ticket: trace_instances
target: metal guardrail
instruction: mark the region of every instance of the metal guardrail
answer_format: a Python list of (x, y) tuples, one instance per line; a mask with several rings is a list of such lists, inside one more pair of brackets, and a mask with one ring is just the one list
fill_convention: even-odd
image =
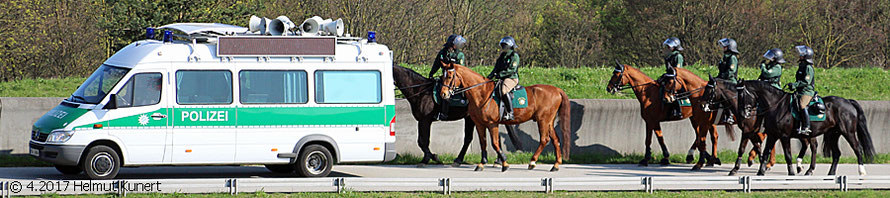
[(108, 180), (8, 180), (0, 181), (0, 197), (7, 197), (19, 195), (36, 195), (48, 193), (65, 194), (106, 194), (111, 193), (125, 196), (129, 193), (146, 193), (150, 192), (169, 193), (223, 193), (236, 194), (262, 191), (267, 192), (336, 192), (340, 193), (350, 191), (429, 191), (450, 194), (455, 191), (498, 191), (509, 190), (536, 191), (549, 193), (555, 190), (578, 191), (645, 191), (650, 193), (659, 190), (723, 190), (749, 192), (753, 190), (787, 190), (814, 189), (846, 191), (850, 189), (890, 189), (890, 176), (700, 176), (686, 177), (666, 176), (664, 177), (591, 177), (539, 178), (258, 178), (212, 179)]

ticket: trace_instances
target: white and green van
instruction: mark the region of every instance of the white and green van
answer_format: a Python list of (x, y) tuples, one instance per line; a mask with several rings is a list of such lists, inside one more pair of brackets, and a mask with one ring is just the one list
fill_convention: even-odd
[(147, 39), (130, 44), (105, 61), (72, 95), (39, 119), (33, 126), (29, 153), (41, 160), (53, 163), (62, 174), (78, 174), (83, 171), (90, 179), (111, 179), (125, 166), (186, 165), (233, 165), (260, 164), (275, 172), (295, 172), (301, 176), (322, 177), (329, 173), (335, 162), (380, 162), (395, 159), (394, 98), (392, 75), (392, 53), (387, 46), (375, 43), (372, 31), (367, 39), (336, 35), (324, 36), (307, 36), (299, 35), (269, 36), (250, 32), (247, 28), (222, 24), (182, 23), (147, 29), (150, 39), (155, 30), (163, 30), (164, 40)]

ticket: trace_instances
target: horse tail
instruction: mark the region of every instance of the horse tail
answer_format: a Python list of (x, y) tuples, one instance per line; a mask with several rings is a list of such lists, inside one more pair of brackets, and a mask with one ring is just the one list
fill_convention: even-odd
[(735, 141), (736, 138), (734, 132), (733, 125), (727, 125), (729, 124), (725, 125), (724, 124), (725, 130), (725, 132), (729, 137), (731, 141)]
[(571, 132), (571, 104), (567, 95), (564, 91), (560, 90), (561, 102), (558, 111), (560, 129), (563, 135), (563, 142), (562, 144), (563, 156), (565, 160), (569, 160), (570, 156), (572, 139)]
[(856, 109), (857, 119), (858, 120), (857, 127), (857, 138), (861, 146), (862, 152), (865, 157), (865, 161), (870, 163), (874, 160), (875, 150), (872, 139), (867, 127), (867, 123), (865, 114), (858, 101), (852, 99), (848, 101), (850, 101)]

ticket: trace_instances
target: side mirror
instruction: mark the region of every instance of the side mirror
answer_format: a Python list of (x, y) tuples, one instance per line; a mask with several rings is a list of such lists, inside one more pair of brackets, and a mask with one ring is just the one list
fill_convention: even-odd
[(110, 94), (109, 96), (109, 100), (107, 104), (102, 108), (105, 109), (117, 109), (117, 105), (116, 103), (117, 99), (117, 95), (115, 94)]

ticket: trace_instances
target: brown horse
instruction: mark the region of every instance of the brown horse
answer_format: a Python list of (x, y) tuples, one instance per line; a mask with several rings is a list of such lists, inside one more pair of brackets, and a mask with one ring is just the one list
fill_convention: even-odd
[[(703, 102), (701, 98), (702, 90), (708, 83), (685, 68), (677, 68), (676, 86), (688, 91), (681, 94), (690, 99), (692, 106), (681, 108), (682, 117), (671, 117), (668, 113), (669, 107), (661, 100), (664, 96), (660, 85), (641, 71), (631, 66), (617, 64), (606, 90), (614, 94), (627, 85), (633, 90), (641, 106), (641, 116), (646, 123), (646, 150), (644, 158), (638, 165), (647, 166), (651, 158), (651, 145), (653, 132), (662, 148), (663, 158), (659, 164), (666, 165), (670, 164), (669, 159), (670, 154), (664, 142), (663, 134), (659, 122), (674, 121), (689, 118), (695, 132), (696, 136), (687, 158), (690, 158), (695, 149), (699, 150), (701, 158), (691, 170), (700, 170), (707, 159), (709, 166), (720, 161), (715, 155), (709, 155), (705, 147), (708, 133), (710, 134), (712, 146), (711, 153), (716, 154), (718, 136), (714, 122), (717, 118), (716, 112), (707, 112), (702, 108)], [(727, 134), (734, 140), (731, 125), (725, 125)]]
[[(464, 92), (468, 101), (468, 112), (471, 118), (476, 124), (482, 151), (486, 150), (485, 131), (489, 131), (491, 138), (491, 143), (502, 164), (502, 171), (506, 171), (509, 166), (505, 155), (501, 152), (498, 129), (498, 124), (515, 125), (531, 120), (537, 122), (540, 139), (540, 143), (529, 164), (529, 169), (535, 168), (539, 156), (549, 141), (553, 143), (557, 160), (550, 171), (558, 171), (564, 157), (568, 161), (571, 147), (570, 125), (570, 107), (569, 98), (562, 89), (548, 85), (534, 85), (526, 87), (528, 98), (528, 108), (514, 108), (515, 119), (508, 121), (500, 121), (499, 106), (491, 96), (497, 84), (466, 67), (455, 64), (444, 64), (446, 70), (443, 80), (443, 85), (441, 92), (444, 98), (448, 98), (459, 92)], [(559, 115), (559, 123), (564, 142), (560, 148), (559, 138), (554, 129), (554, 124), (557, 114)], [(481, 163), (477, 165), (476, 171), (480, 171), (485, 167)], [(456, 91), (455, 87), (467, 87)], [(484, 151), (482, 158), (486, 158)]]

